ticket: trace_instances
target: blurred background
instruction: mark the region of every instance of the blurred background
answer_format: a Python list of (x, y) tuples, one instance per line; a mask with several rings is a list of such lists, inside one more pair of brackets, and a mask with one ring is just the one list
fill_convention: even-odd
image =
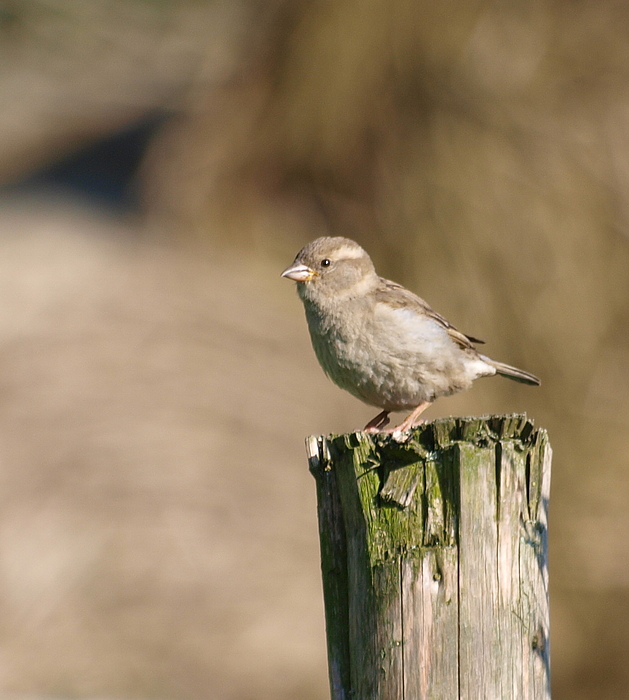
[(1, 699), (69, 698), (324, 700), (328, 695), (314, 489), (302, 448), (305, 435), (358, 429), (375, 411), (332, 386), (315, 363), (295, 286), (278, 277), (304, 243), (320, 234), (348, 235), (367, 247), (382, 274), (413, 288), (463, 331), (485, 339), (489, 355), (542, 376), (541, 390), (493, 378), (432, 407), (427, 417), (524, 411), (549, 430), (554, 453), (550, 530), (553, 697), (557, 700), (629, 699), (629, 93), (629, 4), (615, 0), (515, 0), (511, 3), (414, 0), (5, 0), (0, 3), (0, 692)]

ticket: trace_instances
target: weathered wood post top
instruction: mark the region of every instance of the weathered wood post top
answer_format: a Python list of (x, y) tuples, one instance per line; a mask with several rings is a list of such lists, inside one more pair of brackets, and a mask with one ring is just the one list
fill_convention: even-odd
[(331, 695), (333, 700), (546, 700), (550, 699), (547, 535), (551, 450), (545, 430), (535, 428), (525, 415), (438, 419), (403, 435), (357, 433), (307, 438), (309, 465), (316, 478)]

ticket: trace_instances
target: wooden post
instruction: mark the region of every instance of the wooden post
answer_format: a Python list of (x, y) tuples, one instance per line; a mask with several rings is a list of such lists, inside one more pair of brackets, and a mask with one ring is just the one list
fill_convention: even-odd
[(551, 454), (546, 432), (535, 428), (524, 414), (475, 418), (449, 418), (427, 423), (406, 436), (360, 433), (307, 438), (310, 469), (316, 478), (331, 693), (332, 700), (546, 700), (550, 699), (547, 531)]

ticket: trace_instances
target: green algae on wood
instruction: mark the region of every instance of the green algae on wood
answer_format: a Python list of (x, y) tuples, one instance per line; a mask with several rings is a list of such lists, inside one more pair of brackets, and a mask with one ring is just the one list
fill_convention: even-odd
[(545, 431), (534, 427), (525, 415), (439, 419), (401, 436), (359, 433), (308, 438), (307, 447), (311, 471), (317, 482), (322, 567), (328, 643), (330, 685), (333, 700), (423, 700), (490, 698), (505, 700), (549, 699), (548, 584), (546, 546), (551, 451)]

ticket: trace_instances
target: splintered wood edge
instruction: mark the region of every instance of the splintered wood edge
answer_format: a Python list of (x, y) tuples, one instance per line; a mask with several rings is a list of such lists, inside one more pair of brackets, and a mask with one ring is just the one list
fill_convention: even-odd
[(309, 436), (306, 441), (322, 439), (329, 440), (344, 437), (350, 443), (368, 438), (380, 442), (396, 442), (402, 444), (411, 440), (428, 436), (433, 437), (440, 446), (446, 446), (452, 442), (471, 441), (478, 437), (490, 437), (495, 440), (506, 439), (523, 439), (528, 441), (535, 431), (534, 422), (524, 413), (517, 414), (503, 414), (438, 418), (415, 427), (403, 433), (390, 433), (382, 432), (370, 433), (363, 431), (358, 431), (347, 433), (332, 433), (325, 435)]
[(546, 432), (540, 428), (535, 428), (534, 421), (528, 418), (526, 413), (439, 418), (416, 427), (404, 433), (367, 433), (363, 431), (348, 433), (333, 433), (326, 435), (309, 436), (306, 440), (306, 450), (309, 461), (314, 459), (319, 466), (322, 457), (329, 461), (329, 444), (342, 437), (347, 447), (356, 446), (366, 439), (374, 445), (402, 444), (412, 444), (429, 450), (443, 448), (462, 442), (481, 444), (506, 440), (520, 440), (527, 444), (537, 439), (540, 432)]

